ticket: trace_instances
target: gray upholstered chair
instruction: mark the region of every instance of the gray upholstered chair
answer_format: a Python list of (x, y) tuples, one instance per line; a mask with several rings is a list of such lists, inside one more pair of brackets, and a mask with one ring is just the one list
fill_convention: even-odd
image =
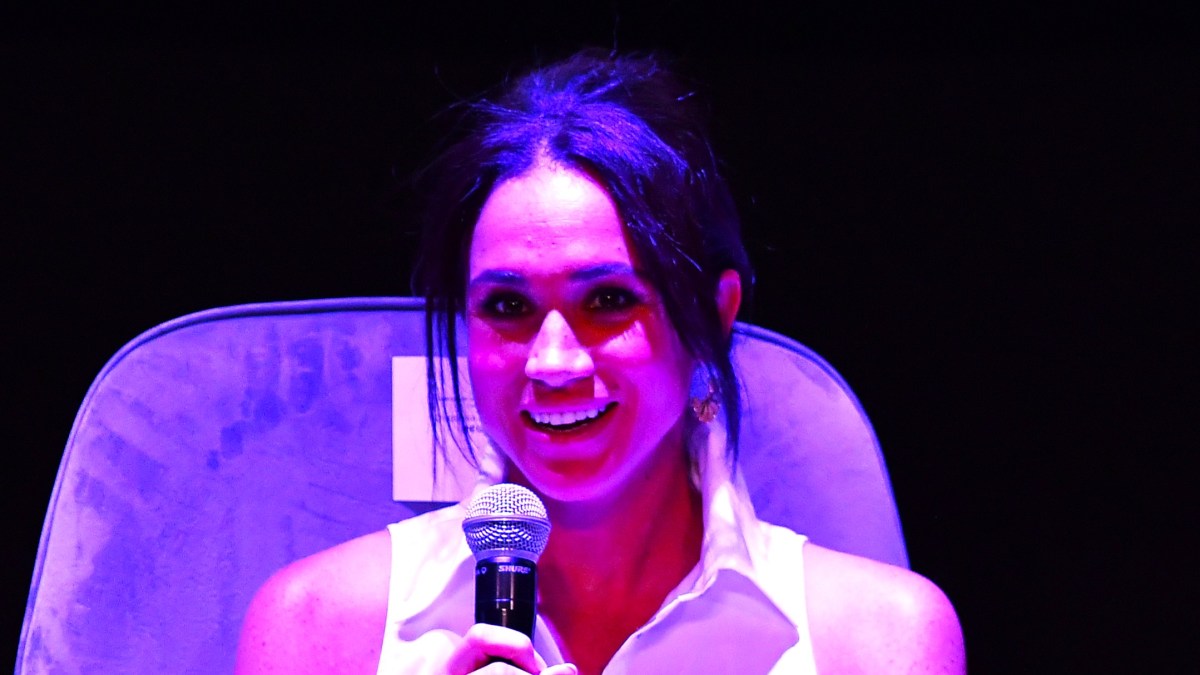
[[(96, 379), (79, 412), (66, 447), (43, 530), (16, 665), (17, 673), (218, 673), (231, 671), (241, 618), (255, 589), (275, 570), (296, 559), (432, 507), (412, 500), (423, 484), (429, 492), (430, 449), (423, 408), (403, 391), (423, 390), (423, 325), (420, 301), (404, 298), (370, 298), (251, 305), (212, 310), (173, 320), (142, 335), (115, 355)], [(734, 357), (746, 390), (741, 464), (760, 516), (808, 534), (817, 543), (901, 565), (908, 562), (884, 464), (870, 424), (844, 382), (822, 359), (794, 341), (754, 326), (737, 326)]]

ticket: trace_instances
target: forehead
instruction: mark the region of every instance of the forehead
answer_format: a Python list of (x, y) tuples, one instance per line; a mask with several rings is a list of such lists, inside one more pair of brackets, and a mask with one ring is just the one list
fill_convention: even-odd
[(470, 277), (486, 270), (506, 269), (532, 275), (553, 273), (595, 264), (618, 263), (633, 266), (633, 261), (620, 216), (608, 192), (588, 175), (576, 170), (559, 166), (539, 166), (526, 173), (500, 182), (486, 200), (473, 234), (470, 250)]

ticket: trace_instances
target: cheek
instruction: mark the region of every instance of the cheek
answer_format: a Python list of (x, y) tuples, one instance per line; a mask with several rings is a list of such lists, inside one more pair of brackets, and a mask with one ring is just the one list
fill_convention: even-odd
[(524, 345), (506, 340), (495, 331), (483, 325), (468, 323), (468, 367), (473, 386), (480, 385), (487, 385), (490, 391), (494, 391), (494, 387), (504, 380), (523, 374), (526, 358)]
[(507, 398), (503, 393), (509, 389), (504, 384), (512, 378), (506, 371), (504, 359), (497, 353), (495, 346), (486, 340), (480, 340), (472, 333), (469, 345), (467, 362), (471, 389), (473, 393), (474, 405), (486, 432), (494, 437), (501, 429), (496, 425), (504, 418), (501, 412), (506, 406)]
[(602, 349), (604, 356), (622, 361), (631, 365), (651, 365), (654, 360), (654, 350), (652, 346), (652, 341), (643, 322), (638, 321), (630, 324), (628, 328), (605, 342)]
[(603, 348), (603, 358), (609, 362), (623, 364), (647, 391), (655, 391), (655, 397), (668, 396), (676, 390), (686, 391), (691, 375), (690, 361), (678, 339), (669, 331), (662, 328), (650, 327), (641, 322), (635, 322), (628, 329), (605, 344)]

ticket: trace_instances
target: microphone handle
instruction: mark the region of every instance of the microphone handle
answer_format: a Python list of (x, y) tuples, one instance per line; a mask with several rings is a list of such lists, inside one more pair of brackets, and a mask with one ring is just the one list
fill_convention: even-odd
[(532, 640), (536, 613), (536, 564), (528, 559), (511, 555), (496, 555), (477, 562), (475, 570), (475, 622), (507, 627), (525, 634)]

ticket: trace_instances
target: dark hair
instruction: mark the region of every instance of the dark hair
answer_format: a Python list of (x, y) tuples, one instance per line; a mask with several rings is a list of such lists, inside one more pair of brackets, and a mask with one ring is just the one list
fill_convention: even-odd
[[(414, 272), (414, 292), (424, 296), (431, 422), (437, 434), (438, 418), (448, 419), (443, 397), (448, 376), (466, 444), (465, 452), (475, 459), (463, 418), (457, 366), (456, 319), (463, 316), (471, 235), (486, 198), (499, 182), (522, 174), (545, 161), (584, 171), (608, 190), (649, 279), (661, 295), (669, 319), (687, 351), (704, 367), (726, 412), (731, 457), (736, 457), (740, 417), (740, 394), (716, 302), (717, 283), (723, 270), (734, 269), (741, 277), (747, 302), (753, 280), (734, 203), (708, 142), (694, 93), (653, 56), (620, 56), (586, 51), (553, 65), (535, 70), (508, 84), (496, 100), (485, 98), (463, 106), (458, 135), (425, 174), (432, 181), (425, 191), (428, 204), (421, 248)], [(434, 364), (437, 356), (447, 356), (450, 372), (446, 375)]]

